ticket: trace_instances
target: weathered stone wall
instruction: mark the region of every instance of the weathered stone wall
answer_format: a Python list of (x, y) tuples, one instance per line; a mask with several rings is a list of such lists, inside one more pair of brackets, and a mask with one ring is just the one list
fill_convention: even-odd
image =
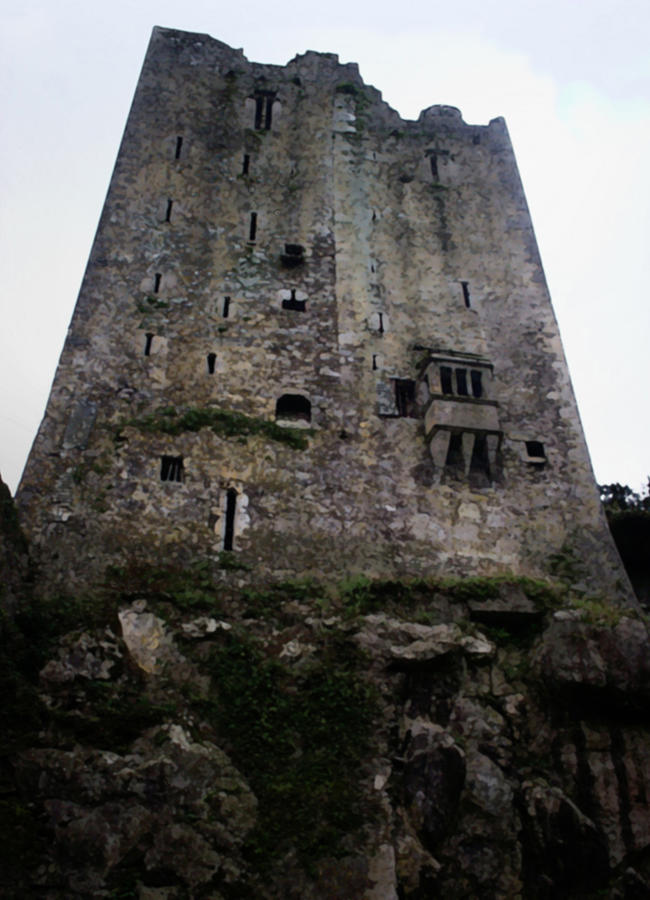
[[(623, 597), (630, 591), (604, 522), (523, 192), (503, 119), (482, 127), (466, 125), (455, 108), (432, 106), (416, 122), (402, 121), (375, 89), (364, 85), (354, 64), (341, 65), (334, 54), (305, 53), (283, 67), (249, 63), (242, 53), (206, 36), (155, 28), (51, 397), (17, 496), (25, 523), (49, 576), (101, 573), (106, 563), (133, 555), (154, 558), (217, 556), (224, 546), (229, 489), (237, 491), (232, 547), (255, 578), (336, 571), (547, 574), (551, 559), (568, 552), (582, 567), (575, 578)], [(207, 428), (172, 435), (142, 427), (142, 417), (161, 407), (218, 407), (273, 421), (279, 397), (300, 394), (312, 405), (308, 448), (300, 450), (262, 435), (216, 434)], [(161, 480), (162, 457), (182, 458), (183, 481)], [(479, 392), (460, 388), (458, 368), (482, 380)], [(452, 371), (452, 391), (444, 389), (443, 367)], [(291, 254), (287, 244), (304, 247), (304, 261)]]

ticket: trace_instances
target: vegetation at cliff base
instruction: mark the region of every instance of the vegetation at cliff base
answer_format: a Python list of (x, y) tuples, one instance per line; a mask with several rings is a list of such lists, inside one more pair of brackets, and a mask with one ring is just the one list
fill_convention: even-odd
[(259, 800), (258, 823), (246, 844), (252, 861), (261, 869), (293, 848), (303, 861), (341, 853), (341, 839), (363, 824), (359, 770), (368, 751), (376, 709), (375, 693), (362, 675), (363, 660), (353, 645), (331, 637), (319, 653), (318, 660), (297, 668), (268, 657), (250, 640), (231, 635), (225, 645), (212, 652), (209, 664), (217, 695), (201, 711), (214, 724), (235, 764), (246, 777)]

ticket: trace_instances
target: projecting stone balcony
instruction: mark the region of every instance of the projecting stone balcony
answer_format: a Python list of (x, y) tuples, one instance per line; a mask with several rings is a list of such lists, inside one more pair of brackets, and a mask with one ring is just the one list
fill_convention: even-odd
[(440, 427), (448, 429), (450, 428), (461, 431), (472, 431), (490, 433), (500, 433), (500, 427), (498, 415), (498, 404), (494, 401), (440, 396), (433, 399), (425, 413), (425, 432), (427, 437), (431, 436), (435, 429)]
[(463, 471), (467, 477), (474, 471), (489, 482), (494, 479), (497, 468), (497, 453), (501, 437), (498, 409), (498, 404), (494, 401), (472, 398), (449, 397), (442, 395), (433, 398), (425, 412), (425, 430), (430, 452), (436, 471), (436, 480), (440, 479), (445, 468)]

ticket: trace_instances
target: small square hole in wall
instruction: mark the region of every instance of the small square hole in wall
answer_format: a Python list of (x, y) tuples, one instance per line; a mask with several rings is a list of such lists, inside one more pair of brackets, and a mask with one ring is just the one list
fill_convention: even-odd
[(547, 463), (547, 459), (543, 443), (535, 440), (525, 441), (525, 444), (527, 456), (527, 462), (531, 465), (537, 468), (542, 468)]
[(305, 249), (302, 245), (296, 244), (284, 244), (284, 251), (281, 255), (280, 258), (283, 265), (288, 268), (294, 268), (302, 265), (305, 260)]
[(171, 456), (161, 455), (160, 481), (166, 481), (183, 482), (183, 456)]

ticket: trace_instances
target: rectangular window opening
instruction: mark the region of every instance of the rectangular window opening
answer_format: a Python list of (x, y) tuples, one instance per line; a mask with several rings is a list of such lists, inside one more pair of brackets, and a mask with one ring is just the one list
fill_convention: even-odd
[(433, 151), (430, 155), (430, 164), (432, 177), (434, 181), (439, 182), (439, 174), (437, 158), (437, 154)]
[(284, 244), (284, 251), (281, 255), (280, 258), (283, 265), (288, 268), (295, 268), (301, 266), (305, 260), (305, 249), (302, 245), (296, 244)]
[(399, 417), (415, 417), (415, 381), (408, 379), (395, 379), (395, 401)]
[(471, 370), (470, 374), (472, 393), (473, 397), (478, 399), (483, 396), (482, 376), (482, 372), (478, 370)]
[(155, 273), (154, 278), (154, 283), (153, 292), (157, 294), (158, 293), (159, 293), (161, 281), (161, 277), (162, 277), (161, 273)]
[(525, 441), (528, 455), (532, 457), (543, 457), (545, 456), (543, 443), (538, 441), (531, 441)]
[(271, 92), (258, 92), (255, 96), (255, 102), (256, 104), (254, 126), (255, 130), (271, 130), (272, 118), (273, 103), (275, 98), (275, 94)]
[(165, 222), (169, 222), (171, 221), (171, 217), (173, 202), (171, 199), (168, 199), (167, 203), (165, 219)]
[(464, 303), (466, 308), (471, 308), (470, 294), (469, 289), (469, 283), (466, 281), (461, 281), (461, 284), (463, 293)]
[(237, 491), (232, 488), (227, 490), (226, 499), (225, 521), (223, 543), (223, 550), (232, 552), (234, 540), (234, 529), (237, 498)]
[(254, 126), (255, 130), (261, 129), (264, 107), (264, 96), (260, 94), (261, 95), (256, 95), (255, 99), (256, 105)]
[(452, 375), (452, 369), (447, 366), (440, 366), (440, 380), (442, 393), (448, 395), (453, 394)]
[(547, 461), (543, 442), (533, 440), (524, 442), (525, 443), (529, 464), (537, 468), (543, 468)]
[(372, 370), (377, 370), (378, 366), (377, 365), (377, 354), (373, 354), (372, 357)]
[(243, 158), (242, 173), (245, 175), (249, 173), (250, 163), (250, 155), (245, 154)]
[(171, 456), (161, 455), (160, 481), (166, 481), (183, 482), (183, 456)]
[(252, 212), (250, 216), (249, 239), (250, 242), (255, 242), (256, 238), (257, 224), (257, 212)]
[(265, 122), (264, 124), (265, 130), (270, 130), (272, 122), (273, 95), (267, 95), (266, 100), (266, 105)]
[(183, 142), (183, 136), (178, 136), (176, 140), (175, 157), (176, 160), (180, 159)]
[(380, 334), (383, 334), (385, 329), (384, 328), (384, 317), (382, 312), (378, 313), (378, 320), (379, 324), (378, 329)]
[(457, 394), (460, 396), (468, 396), (467, 370), (463, 369), (456, 369), (455, 374), (456, 374)]
[(230, 300), (230, 296), (225, 296), (223, 301), (222, 312), (222, 318), (229, 318)]
[(207, 355), (206, 361), (207, 359), (207, 369), (209, 374), (214, 374), (215, 370), (216, 359), (216, 355), (213, 351)]
[(144, 356), (150, 356), (152, 347), (152, 343), (154, 335), (153, 333), (146, 333), (145, 336)]

